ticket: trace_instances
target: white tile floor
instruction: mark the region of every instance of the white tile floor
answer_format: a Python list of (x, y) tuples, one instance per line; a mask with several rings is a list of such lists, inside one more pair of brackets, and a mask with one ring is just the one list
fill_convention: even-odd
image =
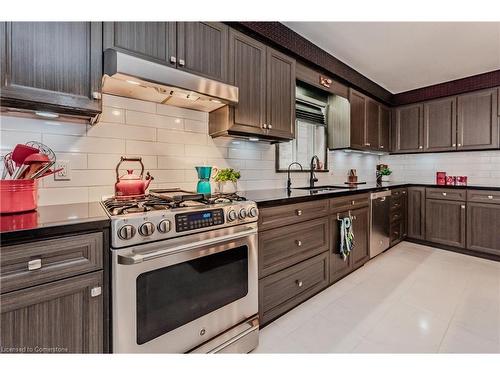
[(332, 353), (336, 352), (389, 353), (500, 353), (500, 263), (410, 243), (403, 242), (370, 261), (366, 265), (278, 319), (261, 330), (260, 343), (254, 353)]

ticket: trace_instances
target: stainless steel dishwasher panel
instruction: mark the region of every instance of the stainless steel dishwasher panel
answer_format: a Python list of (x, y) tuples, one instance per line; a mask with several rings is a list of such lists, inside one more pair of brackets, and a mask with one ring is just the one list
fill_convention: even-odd
[(390, 245), (390, 202), (391, 190), (377, 192), (371, 194), (371, 213), (370, 244), (370, 259), (388, 249)]

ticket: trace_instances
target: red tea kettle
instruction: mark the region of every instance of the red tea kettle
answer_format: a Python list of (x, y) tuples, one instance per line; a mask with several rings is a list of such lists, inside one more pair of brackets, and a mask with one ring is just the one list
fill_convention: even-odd
[[(124, 198), (129, 197), (136, 197), (145, 195), (146, 190), (153, 179), (153, 177), (147, 172), (145, 180), (143, 180), (144, 166), (142, 162), (142, 158), (133, 158), (121, 157), (120, 161), (116, 167), (116, 174), (117, 180), (115, 184), (115, 196)], [(139, 162), (141, 166), (141, 173), (139, 176), (134, 174), (132, 169), (128, 169), (126, 174), (120, 177), (119, 174), (119, 168), (122, 162), (129, 161)]]

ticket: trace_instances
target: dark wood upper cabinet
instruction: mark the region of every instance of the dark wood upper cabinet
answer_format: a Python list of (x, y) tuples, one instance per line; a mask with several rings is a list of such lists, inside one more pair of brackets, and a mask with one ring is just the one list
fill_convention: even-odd
[(366, 115), (364, 147), (368, 149), (378, 150), (379, 136), (379, 104), (375, 101), (367, 98), (366, 105)]
[(457, 105), (457, 150), (472, 150), (498, 148), (499, 144), (499, 132), (498, 101), (498, 88), (493, 89), (484, 90), (458, 96)]
[(500, 234), (498, 230), (500, 223), (500, 204), (496, 204), (472, 202), (467, 202), (467, 249), (482, 252), (498, 255), (500, 255)]
[(104, 22), (104, 49), (112, 48), (150, 61), (167, 65), (175, 65), (176, 55), (176, 22)]
[(177, 22), (177, 68), (212, 79), (220, 81), (227, 81), (228, 43), (229, 26), (216, 22)]
[(226, 106), (210, 113), (209, 120), (209, 131), (212, 136), (224, 135), (255, 136), (279, 141), (293, 139), (295, 127), (295, 60), (237, 31), (229, 29), (229, 58), (228, 69), (229, 73), (228, 82), (239, 88), (239, 100), (236, 106)]
[(0, 322), (1, 330), (0, 345), (4, 348), (30, 348), (35, 352), (35, 348), (47, 348), (48, 352), (61, 353), (103, 353), (103, 294), (93, 296), (91, 290), (97, 287), (102, 287), (102, 271), (96, 272), (3, 294), (1, 296), (0, 310), (1, 314)]
[(239, 102), (234, 108), (234, 124), (235, 128), (240, 128), (243, 132), (247, 131), (256, 132), (260, 135), (263, 131), (263, 125), (266, 119), (266, 47), (261, 43), (243, 34), (231, 29), (229, 33), (229, 83), (239, 88)]
[(286, 139), (293, 139), (295, 131), (295, 60), (271, 48), (267, 47), (267, 129), (270, 136)]
[(407, 191), (408, 192), (407, 205), (407, 235), (409, 238), (425, 240), (425, 195), (426, 191), (424, 187), (409, 187)]
[(451, 97), (427, 102), (423, 104), (424, 128), (424, 151), (428, 152), (439, 151), (452, 151), (456, 149), (456, 135), (457, 131), (456, 122), (456, 97)]
[(102, 73), (102, 22), (5, 22), (0, 24), (1, 106), (32, 110), (42, 110), (81, 116), (92, 117), (101, 112), (101, 101), (98, 100)]
[(456, 247), (465, 248), (466, 230), (466, 203), (463, 201), (455, 201), (440, 199), (426, 199), (426, 233), (425, 238), (427, 241)]
[(379, 134), (378, 149), (382, 151), (390, 151), (390, 131), (391, 117), (391, 113), (390, 109), (382, 105), (379, 105)]
[(396, 153), (417, 152), (423, 152), (423, 105), (421, 104), (408, 105), (410, 106), (399, 107), (394, 110), (394, 120), (392, 123), (392, 136), (393, 144), (392, 151)]
[(349, 98), (350, 102), (351, 114), (351, 135), (350, 133), (351, 141), (350, 143), (352, 148), (359, 149), (363, 149), (365, 146), (365, 137), (366, 115), (366, 96), (356, 91), (351, 89)]

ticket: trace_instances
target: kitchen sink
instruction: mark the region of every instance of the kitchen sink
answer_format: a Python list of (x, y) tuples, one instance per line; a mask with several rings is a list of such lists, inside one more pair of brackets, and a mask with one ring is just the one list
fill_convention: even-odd
[(348, 189), (348, 186), (341, 186), (329, 185), (325, 185), (323, 186), (316, 186), (312, 188), (310, 187), (303, 187), (293, 188), (296, 189), (303, 190), (307, 190), (316, 192), (325, 191), (330, 191), (342, 189)]

